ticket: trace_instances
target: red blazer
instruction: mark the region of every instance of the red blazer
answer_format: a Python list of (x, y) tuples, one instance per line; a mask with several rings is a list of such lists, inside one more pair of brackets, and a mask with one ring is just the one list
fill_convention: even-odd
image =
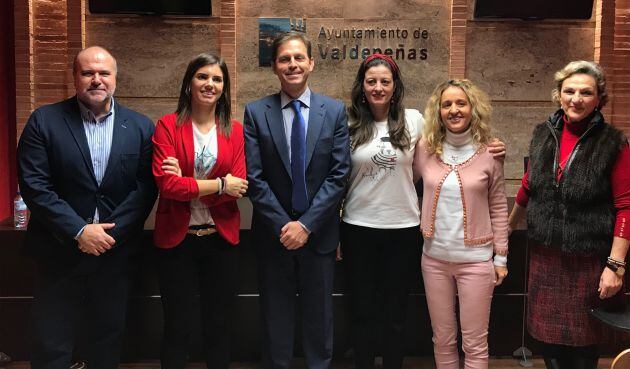
[[(194, 175), (194, 143), (191, 119), (187, 120), (180, 127), (176, 125), (177, 114), (173, 113), (164, 116), (158, 120), (153, 138), (153, 155), (152, 170), (160, 193), (155, 223), (154, 242), (158, 248), (172, 248), (179, 244), (185, 237), (190, 222), (190, 200), (197, 198), (199, 191)], [(228, 139), (219, 131), (217, 136), (218, 150), (217, 160), (207, 179), (226, 176), (229, 172), (235, 177), (246, 178), (243, 127), (240, 122), (232, 119), (232, 131)], [(239, 241), (240, 213), (234, 197), (226, 194), (219, 195), (215, 193), (200, 198), (208, 206), (218, 232), (230, 244), (236, 245)], [(182, 173), (182, 177), (164, 173), (161, 167), (164, 159), (169, 156), (177, 157)]]

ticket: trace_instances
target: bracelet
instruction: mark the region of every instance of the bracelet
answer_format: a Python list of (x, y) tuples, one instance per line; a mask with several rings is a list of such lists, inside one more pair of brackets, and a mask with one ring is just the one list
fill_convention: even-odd
[(227, 185), (227, 181), (225, 177), (221, 177), (221, 181), (222, 185), (221, 193), (224, 193), (226, 190)]
[(626, 266), (626, 262), (622, 260), (618, 260), (610, 256), (608, 256), (607, 261), (607, 263), (613, 264), (617, 266), (620, 266), (624, 267)]
[(625, 273), (625, 266), (616, 265), (616, 264), (609, 262), (607, 262), (605, 266), (607, 268), (614, 272), (618, 277), (623, 277), (623, 276)]
[(223, 181), (221, 177), (217, 177), (216, 179), (218, 183), (218, 189), (217, 191), (218, 195), (222, 195), (223, 191)]

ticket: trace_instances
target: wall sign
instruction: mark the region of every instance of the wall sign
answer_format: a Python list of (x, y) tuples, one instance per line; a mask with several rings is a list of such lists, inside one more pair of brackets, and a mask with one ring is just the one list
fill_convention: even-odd
[[(423, 61), (428, 59), (429, 53), (428, 49), (423, 46), (430, 35), (429, 31), (420, 27), (410, 29), (395, 27), (353, 27), (340, 29), (333, 27), (321, 26), (313, 43), (313, 57), (325, 60), (342, 61), (348, 59), (363, 59), (374, 53), (382, 53), (388, 55), (397, 60)], [(283, 33), (291, 31), (306, 33), (306, 18), (259, 18), (259, 66), (271, 66), (271, 46), (274, 38)]]

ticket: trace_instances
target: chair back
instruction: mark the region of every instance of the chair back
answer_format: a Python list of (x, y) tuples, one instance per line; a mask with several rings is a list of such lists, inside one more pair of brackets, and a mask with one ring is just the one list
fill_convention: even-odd
[(611, 369), (630, 369), (630, 349), (627, 349), (623, 351), (613, 360), (611, 367)]

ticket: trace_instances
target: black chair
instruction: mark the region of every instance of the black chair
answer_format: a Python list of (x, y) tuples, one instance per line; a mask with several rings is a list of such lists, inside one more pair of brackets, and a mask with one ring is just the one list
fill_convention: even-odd
[(627, 308), (618, 310), (609, 310), (598, 307), (599, 308), (592, 308), (589, 313), (594, 317), (599, 320), (603, 323), (615, 329), (627, 332), (630, 332), (630, 312)]
[[(627, 308), (613, 311), (607, 310), (600, 308), (593, 308), (589, 311), (591, 315), (603, 323), (617, 330), (625, 332), (630, 332), (630, 312)], [(611, 369), (630, 369), (630, 349), (626, 349), (616, 356), (611, 365)]]

